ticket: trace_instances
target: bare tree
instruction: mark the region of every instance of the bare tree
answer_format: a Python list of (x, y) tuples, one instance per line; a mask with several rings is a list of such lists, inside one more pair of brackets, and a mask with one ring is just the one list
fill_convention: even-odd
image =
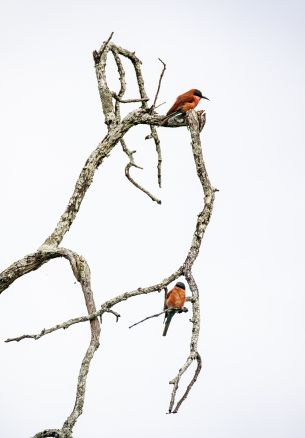
[[(6, 340), (5, 342), (19, 341), (26, 338), (38, 339), (54, 331), (67, 328), (74, 324), (89, 321), (91, 330), (91, 339), (81, 364), (79, 373), (74, 407), (61, 428), (45, 430), (36, 434), (34, 438), (52, 437), (65, 438), (72, 437), (72, 432), (78, 418), (82, 413), (86, 391), (86, 383), (91, 361), (100, 344), (100, 323), (102, 315), (106, 312), (110, 312), (118, 319), (120, 315), (113, 309), (118, 303), (140, 295), (159, 292), (181, 276), (185, 277), (192, 295), (188, 300), (192, 306), (192, 330), (189, 354), (177, 374), (170, 382), (172, 388), (168, 411), (170, 413), (177, 413), (182, 403), (186, 399), (200, 372), (202, 366), (201, 357), (197, 348), (200, 329), (200, 316), (199, 293), (192, 269), (199, 252), (203, 237), (211, 216), (216, 189), (211, 186), (203, 159), (200, 137), (200, 133), (205, 123), (206, 116), (204, 111), (190, 111), (184, 116), (168, 118), (156, 113), (156, 106), (162, 79), (166, 66), (161, 60), (163, 66), (153, 104), (149, 107), (141, 69), (141, 61), (135, 54), (113, 43), (111, 34), (107, 41), (102, 44), (100, 50), (93, 52), (99, 91), (106, 125), (108, 130), (107, 134), (87, 160), (80, 174), (68, 204), (53, 232), (36, 251), (15, 262), (0, 274), (0, 293), (7, 289), (18, 278), (39, 268), (52, 259), (60, 257), (68, 260), (76, 280), (80, 283), (85, 300), (88, 315), (74, 318), (46, 329), (37, 334), (27, 334)], [(203, 190), (203, 206), (198, 216), (190, 247), (183, 264), (174, 272), (156, 284), (125, 292), (105, 301), (97, 311), (90, 280), (90, 269), (84, 257), (71, 250), (59, 246), (64, 236), (68, 231), (80, 208), (83, 199), (92, 182), (94, 174), (105, 159), (119, 142), (129, 161), (125, 169), (126, 176), (131, 183), (157, 203), (162, 202), (134, 180), (130, 173), (132, 167), (138, 167), (134, 160), (134, 151), (129, 150), (123, 136), (133, 127), (140, 124), (149, 126), (150, 132), (147, 137), (154, 140), (157, 156), (157, 180), (161, 188), (161, 170), (162, 158), (160, 144), (156, 127), (175, 128), (187, 126), (190, 132), (193, 155), (198, 177)], [(121, 57), (128, 59), (132, 64), (138, 84), (139, 97), (132, 99), (123, 99), (126, 90), (125, 73)], [(109, 54), (113, 56), (119, 73), (120, 87), (119, 92), (114, 92), (109, 89), (106, 76), (106, 64)], [(194, 360), (198, 365), (183, 395), (177, 401), (177, 391), (181, 378)], [(138, 101), (140, 107), (128, 113), (126, 117), (121, 118), (120, 105)]]

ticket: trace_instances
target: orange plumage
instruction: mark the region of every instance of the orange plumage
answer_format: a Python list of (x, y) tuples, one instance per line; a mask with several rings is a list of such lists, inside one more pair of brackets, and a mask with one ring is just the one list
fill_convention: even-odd
[(185, 113), (191, 109), (193, 109), (197, 106), (201, 99), (202, 98), (209, 100), (207, 97), (203, 96), (201, 92), (196, 89), (192, 89), (187, 92), (178, 96), (174, 104), (169, 110), (166, 115), (170, 115), (178, 111), (182, 113)]
[(175, 286), (172, 290), (168, 292), (166, 297), (165, 304), (165, 308), (168, 309), (182, 309), (185, 303), (186, 297), (185, 290), (180, 287)]
[(183, 282), (178, 282), (173, 289), (168, 292), (166, 296), (164, 305), (164, 309), (167, 309), (165, 320), (166, 320), (164, 329), (163, 336), (166, 336), (168, 328), (172, 318), (176, 312), (183, 309), (186, 299), (185, 286)]

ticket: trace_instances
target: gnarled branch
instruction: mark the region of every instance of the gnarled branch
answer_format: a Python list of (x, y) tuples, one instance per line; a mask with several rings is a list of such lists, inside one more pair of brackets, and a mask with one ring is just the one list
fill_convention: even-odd
[[(86, 381), (92, 359), (100, 344), (100, 323), (98, 318), (107, 312), (112, 313), (119, 319), (118, 313), (112, 309), (117, 304), (130, 298), (152, 293), (158, 293), (181, 276), (185, 277), (192, 295), (190, 301), (192, 305), (192, 331), (189, 354), (186, 361), (172, 381), (173, 386), (168, 412), (176, 413), (188, 395), (201, 370), (201, 358), (197, 348), (200, 329), (200, 316), (199, 291), (192, 273), (193, 265), (198, 255), (206, 228), (211, 216), (216, 190), (211, 186), (203, 159), (200, 137), (200, 133), (205, 123), (205, 111), (190, 111), (184, 118), (168, 119), (154, 112), (162, 79), (165, 69), (165, 63), (160, 77), (157, 91), (152, 108), (148, 108), (148, 97), (145, 90), (140, 60), (135, 54), (114, 44), (111, 40), (112, 34), (99, 50), (94, 52), (95, 67), (102, 107), (108, 131), (106, 135), (89, 157), (80, 173), (72, 195), (65, 210), (53, 231), (37, 251), (13, 263), (0, 274), (0, 293), (9, 288), (12, 283), (20, 277), (39, 268), (53, 258), (63, 257), (68, 260), (76, 280), (80, 283), (85, 300), (87, 315), (71, 319), (47, 329), (43, 329), (37, 335), (24, 335), (6, 340), (6, 342), (19, 341), (27, 338), (38, 339), (59, 329), (64, 329), (81, 322), (90, 322), (91, 338), (80, 368), (74, 407), (61, 429), (50, 429), (37, 433), (34, 438), (44, 438), (48, 437), (71, 438), (74, 425), (82, 412), (86, 390)], [(187, 126), (190, 130), (194, 160), (197, 174), (203, 190), (203, 207), (197, 218), (196, 226), (188, 253), (183, 264), (157, 284), (139, 288), (114, 296), (103, 303), (98, 311), (96, 310), (90, 277), (90, 270), (85, 258), (70, 250), (59, 246), (64, 236), (70, 228), (79, 210), (85, 195), (92, 183), (95, 172), (117, 144), (121, 143), (130, 160), (126, 168), (129, 172), (130, 167), (138, 167), (133, 160), (133, 152), (129, 151), (124, 140), (124, 135), (133, 127), (141, 124), (150, 126), (150, 137), (154, 139), (158, 154), (158, 182), (161, 187), (161, 150), (156, 128), (179, 127)], [(140, 98), (124, 99), (126, 89), (125, 74), (120, 55), (131, 60), (136, 75)], [(105, 69), (109, 51), (113, 55), (118, 69), (121, 87), (117, 94), (108, 87)], [(176, 397), (181, 378), (193, 361), (197, 361), (197, 368), (183, 395), (177, 402)], [(120, 103), (139, 102), (140, 107), (132, 111), (122, 119), (120, 113)], [(161, 202), (135, 182), (129, 175), (129, 180), (138, 188), (157, 202)]]

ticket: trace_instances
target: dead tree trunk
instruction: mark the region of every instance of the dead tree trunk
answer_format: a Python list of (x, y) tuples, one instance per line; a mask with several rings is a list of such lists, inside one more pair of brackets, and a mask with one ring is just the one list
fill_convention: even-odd
[[(45, 430), (36, 434), (34, 438), (52, 437), (71, 438), (76, 421), (82, 413), (86, 391), (86, 383), (91, 361), (100, 344), (100, 317), (106, 312), (114, 313), (118, 321), (119, 315), (113, 309), (115, 305), (129, 298), (160, 291), (181, 276), (185, 277), (192, 295), (190, 299), (192, 306), (192, 331), (189, 354), (176, 376), (170, 382), (172, 389), (168, 412), (176, 413), (186, 398), (197, 378), (202, 366), (200, 354), (197, 349), (200, 330), (200, 309), (198, 288), (191, 270), (200, 250), (203, 237), (211, 216), (216, 189), (211, 186), (203, 159), (200, 137), (200, 133), (205, 123), (205, 112), (190, 110), (185, 117), (168, 119), (156, 113), (156, 105), (162, 79), (166, 66), (161, 60), (163, 67), (153, 104), (149, 106), (149, 99), (145, 91), (140, 59), (134, 53), (120, 47), (111, 41), (112, 34), (97, 52), (93, 53), (100, 96), (106, 125), (108, 130), (107, 134), (87, 160), (76, 183), (75, 188), (66, 208), (54, 230), (37, 251), (15, 262), (0, 274), (0, 293), (6, 290), (18, 278), (39, 268), (52, 259), (60, 257), (68, 260), (76, 280), (80, 283), (85, 300), (88, 315), (74, 318), (32, 335), (27, 334), (6, 340), (6, 342), (19, 341), (26, 338), (38, 339), (56, 330), (65, 329), (74, 324), (89, 321), (91, 329), (91, 339), (80, 367), (74, 407), (61, 428)], [(134, 151), (129, 150), (123, 136), (133, 127), (140, 124), (148, 125), (150, 132), (147, 137), (154, 140), (157, 156), (157, 180), (161, 188), (161, 171), (162, 157), (157, 127), (170, 128), (189, 127), (193, 155), (198, 177), (203, 190), (202, 200), (203, 206), (198, 216), (190, 247), (183, 264), (174, 272), (156, 284), (123, 293), (108, 300), (100, 305), (99, 311), (97, 310), (90, 282), (90, 269), (84, 257), (69, 249), (58, 246), (70, 228), (80, 208), (83, 199), (93, 180), (94, 174), (105, 158), (109, 156), (115, 146), (120, 143), (129, 160), (125, 170), (126, 176), (132, 184), (157, 203), (162, 202), (134, 180), (130, 174), (131, 167), (138, 167), (134, 160)], [(121, 58), (126, 58), (132, 63), (138, 84), (139, 97), (127, 100), (123, 98), (126, 90), (125, 73)], [(106, 65), (109, 54), (113, 56), (119, 73), (120, 89), (117, 93), (110, 90), (107, 84)], [(177, 392), (181, 377), (193, 362), (197, 362), (196, 370), (184, 394), (177, 401)], [(121, 118), (120, 110), (122, 103), (139, 102), (139, 108), (130, 112), (126, 117)]]

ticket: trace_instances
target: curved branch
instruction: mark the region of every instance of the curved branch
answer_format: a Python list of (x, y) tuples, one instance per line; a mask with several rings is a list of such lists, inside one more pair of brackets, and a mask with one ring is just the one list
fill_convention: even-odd
[[(190, 248), (184, 263), (182, 266), (183, 273), (189, 285), (192, 295), (192, 302), (193, 316), (191, 321), (193, 325), (190, 347), (190, 353), (185, 363), (180, 369), (175, 378), (170, 383), (174, 384), (173, 388), (168, 413), (177, 413), (182, 403), (187, 397), (201, 370), (201, 358), (197, 350), (200, 328), (200, 316), (199, 293), (195, 280), (192, 274), (192, 267), (198, 255), (205, 231), (211, 216), (215, 195), (215, 191), (210, 182), (205, 166), (203, 158), (200, 137), (200, 132), (205, 122), (205, 113), (198, 114), (194, 111), (188, 111), (186, 118), (190, 130), (192, 141), (192, 148), (197, 174), (203, 190), (204, 196), (204, 205), (203, 209), (198, 216), (195, 230)], [(174, 408), (177, 390), (182, 376), (194, 360), (197, 360), (198, 365), (193, 378), (188, 386), (186, 391)]]
[[(196, 357), (197, 363), (197, 367), (195, 371), (194, 375), (185, 392), (178, 402), (177, 402), (176, 406), (172, 412), (173, 413), (177, 413), (181, 405), (186, 399), (191, 389), (195, 383), (201, 370), (202, 366), (202, 360), (200, 355), (197, 351)], [(174, 395), (174, 399), (176, 394), (176, 392)], [(177, 387), (178, 389), (178, 384)]]
[[(23, 269), (18, 271), (19, 276), (36, 269), (44, 263), (53, 258), (58, 257), (63, 257), (69, 260), (73, 273), (76, 279), (81, 285), (85, 301), (88, 314), (92, 314), (96, 312), (96, 308), (91, 288), (90, 271), (89, 267), (85, 259), (81, 256), (72, 251), (65, 248), (55, 248), (55, 247), (37, 251), (34, 255), (24, 257), (24, 263), (20, 264)], [(72, 412), (64, 424), (62, 431), (66, 429), (70, 432), (81, 414), (84, 402), (87, 375), (89, 370), (90, 363), (96, 350), (99, 346), (100, 324), (97, 318), (90, 318), (91, 340), (81, 365), (78, 379), (76, 399)], [(49, 333), (59, 328), (49, 329)], [(37, 339), (46, 333), (41, 332)], [(30, 336), (25, 335), (17, 340)], [(55, 435), (39, 435), (42, 436), (57, 436)], [(58, 435), (63, 437), (69, 435)]]
[(199, 292), (197, 286), (193, 277), (190, 270), (183, 273), (189, 285), (192, 295), (192, 311), (193, 315), (191, 321), (193, 325), (190, 346), (190, 352), (184, 365), (180, 368), (178, 373), (175, 378), (169, 382), (174, 385), (172, 391), (168, 412), (169, 413), (177, 413), (179, 408), (183, 402), (186, 398), (197, 378), (201, 369), (201, 366), (196, 370), (195, 375), (188, 386), (187, 390), (178, 402), (173, 410), (176, 399), (176, 395), (182, 375), (185, 373), (194, 360), (198, 359), (200, 356), (197, 350), (197, 348), (200, 330), (200, 315), (199, 296)]
[(124, 152), (125, 152), (129, 159), (129, 164), (128, 162), (125, 168), (125, 175), (130, 182), (154, 201), (158, 203), (159, 204), (161, 204), (161, 200), (160, 200), (153, 195), (146, 189), (143, 187), (132, 178), (130, 174), (130, 168), (133, 167), (140, 169), (144, 169), (143, 168), (137, 165), (134, 161), (133, 154), (137, 151), (130, 151), (127, 147), (125, 142), (122, 138), (121, 143), (122, 147)]

